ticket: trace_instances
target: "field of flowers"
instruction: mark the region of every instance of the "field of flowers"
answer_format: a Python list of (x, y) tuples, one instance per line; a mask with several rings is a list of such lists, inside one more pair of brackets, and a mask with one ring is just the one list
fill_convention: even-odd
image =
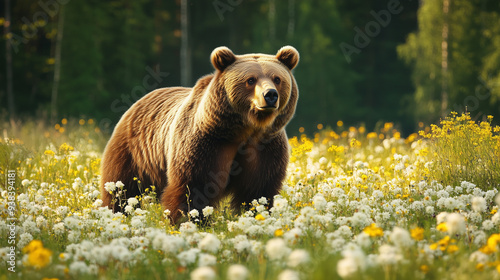
[(282, 191), (269, 206), (265, 197), (254, 201), (246, 213), (232, 213), (227, 210), (227, 201), (217, 208), (207, 207), (202, 213), (209, 218), (200, 222), (197, 211), (186, 212), (185, 222), (177, 226), (169, 224), (168, 215), (155, 200), (154, 189), (149, 189), (140, 197), (130, 199), (129, 203), (128, 214), (114, 213), (101, 206), (99, 187), (100, 157), (108, 136), (100, 131), (94, 120), (63, 120), (53, 128), (41, 123), (3, 124), (3, 136), (0, 142), (0, 279), (287, 279), (500, 279), (500, 221), (498, 188), (500, 184), (500, 127), (491, 125), (492, 117), (474, 123), (469, 115), (452, 114), (448, 118), (419, 132), (404, 138), (392, 123), (381, 124), (373, 133), (362, 127), (345, 127), (340, 120), (334, 128), (325, 128), (320, 124), (313, 130), (300, 128), (301, 136), (289, 139), (292, 149), (288, 176)]

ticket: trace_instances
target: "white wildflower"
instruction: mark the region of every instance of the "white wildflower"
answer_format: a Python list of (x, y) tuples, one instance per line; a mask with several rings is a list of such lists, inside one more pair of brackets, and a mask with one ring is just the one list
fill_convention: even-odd
[(203, 215), (203, 216), (208, 217), (213, 214), (214, 210), (214, 208), (210, 206), (206, 206), (205, 209), (204, 207), (202, 211)]
[(320, 210), (324, 210), (326, 208), (327, 202), (323, 195), (321, 194), (316, 194), (313, 199), (313, 204), (316, 209), (322, 211)]
[(270, 240), (269, 240), (266, 245), (266, 252), (269, 257), (270, 260), (279, 260), (283, 258), (287, 255), (289, 254), (290, 250), (287, 246), (284, 240), (280, 238), (274, 238)]
[(285, 269), (285, 270), (281, 272), (278, 276), (278, 280), (300, 280), (300, 276), (299, 276), (298, 272), (289, 269)]
[(474, 197), (471, 202), (472, 206), (472, 209), (477, 212), (481, 213), (487, 210), (487, 205), (486, 200), (482, 197)]
[(189, 216), (193, 218), (198, 218), (199, 216), (199, 211), (196, 209), (194, 209), (189, 212)]
[(108, 182), (104, 184), (104, 189), (109, 193), (111, 193), (115, 191), (116, 189), (116, 184), (113, 182)]
[(294, 268), (301, 265), (308, 263), (310, 261), (310, 257), (309, 253), (305, 250), (301, 249), (297, 249), (293, 251), (292, 252), (288, 257), (288, 263), (287, 261), (288, 266)]
[(195, 224), (191, 222), (185, 222), (180, 225), (179, 231), (183, 234), (190, 234), (196, 232), (197, 228), (196, 224)]
[(460, 214), (456, 213), (451, 213), (446, 216), (446, 222), (448, 230), (448, 233), (451, 235), (464, 233), (466, 229), (465, 221), (464, 217)]
[(403, 260), (403, 256), (399, 253), (397, 248), (396, 247), (385, 244), (379, 247), (379, 255), (377, 255), (376, 260), (380, 265), (390, 265), (395, 264), (402, 260)]
[(216, 264), (217, 260), (218, 259), (214, 256), (210, 254), (208, 254), (200, 253), (198, 259), (198, 266), (202, 267), (205, 266), (213, 266)]
[(115, 185), (117, 187), (115, 188), (122, 189), (123, 189), (124, 185), (121, 181), (117, 181)]
[(132, 207), (136, 206), (139, 202), (137, 198), (135, 197), (130, 197), (127, 201), (128, 205), (130, 205)]
[(200, 250), (196, 248), (192, 248), (190, 249), (182, 252), (177, 255), (177, 258), (182, 266), (186, 266), (195, 263), (198, 255), (200, 252)]
[(199, 267), (190, 273), (191, 280), (211, 280), (216, 278), (216, 274), (212, 268), (208, 267)]
[(239, 264), (233, 264), (228, 268), (227, 275), (227, 279), (230, 280), (244, 280), (248, 279), (249, 273), (248, 269), (243, 265)]
[(392, 242), (397, 246), (400, 248), (406, 248), (412, 245), (413, 245), (414, 242), (410, 235), (410, 233), (405, 229), (398, 227), (394, 227), (394, 228), (389, 237)]
[(213, 253), (215, 253), (219, 250), (221, 243), (219, 239), (214, 235), (209, 233), (199, 242), (199, 247), (201, 250)]

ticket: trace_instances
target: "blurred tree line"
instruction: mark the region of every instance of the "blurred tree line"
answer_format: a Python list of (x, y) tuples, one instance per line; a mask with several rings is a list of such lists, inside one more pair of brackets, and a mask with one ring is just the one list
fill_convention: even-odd
[(301, 126), (313, 130), (317, 123), (334, 126), (338, 119), (349, 125), (365, 123), (370, 130), (380, 121), (392, 121), (400, 124), (405, 131), (412, 132), (419, 121), (434, 122), (450, 110), (464, 111), (466, 106), (473, 116), (487, 114), (500, 115), (500, 4), (497, 0), (375, 1), (349, 0), (178, 0), (174, 1), (146, 0), (85, 1), (79, 0), (4, 0), (5, 5), (0, 8), (0, 20), (4, 28), (0, 52), (5, 55), (0, 64), (0, 97), (4, 118), (29, 116), (38, 118), (89, 117), (105, 120), (102, 125), (113, 125), (133, 102), (154, 88), (180, 85), (191, 86), (203, 75), (214, 72), (208, 58), (215, 47), (225, 45), (238, 54), (257, 52), (274, 54), (282, 45), (294, 45), (301, 53), (301, 61), (294, 73), (300, 87), (300, 98), (296, 116), (289, 126), (291, 133)]

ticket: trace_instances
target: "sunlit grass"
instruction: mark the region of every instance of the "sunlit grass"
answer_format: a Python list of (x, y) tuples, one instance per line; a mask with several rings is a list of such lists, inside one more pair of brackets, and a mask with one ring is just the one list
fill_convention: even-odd
[[(288, 174), (282, 191), (270, 206), (265, 199), (256, 199), (245, 213), (231, 213), (227, 199), (220, 208), (204, 209), (207, 219), (197, 222), (197, 212), (186, 213), (183, 224), (177, 227), (170, 224), (168, 214), (156, 201), (153, 187), (149, 186), (125, 215), (100, 207), (99, 176), (100, 159), (107, 138), (92, 120), (62, 120), (58, 125), (48, 126), (43, 122), (17, 123), (15, 127), (4, 123), (4, 138), (0, 143), (0, 232), (5, 238), (0, 238), (1, 279), (41, 279), (46, 278), (69, 279), (212, 279), (213, 274), (218, 279), (338, 279), (342, 277), (349, 279), (496, 279), (500, 278), (499, 241), (500, 216), (496, 200), (499, 184), (499, 127), (492, 127), (490, 116), (485, 122), (475, 123), (466, 115), (452, 115), (440, 123), (403, 138), (392, 123), (386, 123), (374, 132), (363, 127), (345, 127), (340, 120), (333, 129), (318, 125), (315, 132), (289, 139), (292, 149)], [(16, 244), (9, 244), (10, 223), (9, 192), (15, 194)], [(15, 273), (7, 271), (12, 245), (16, 260)], [(9, 170), (15, 170), (15, 190), (9, 190)]]

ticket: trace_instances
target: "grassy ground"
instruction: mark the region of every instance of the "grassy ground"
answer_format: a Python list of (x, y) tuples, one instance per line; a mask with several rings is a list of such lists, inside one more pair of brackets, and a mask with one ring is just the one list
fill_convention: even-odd
[(403, 139), (390, 122), (377, 131), (369, 132), (363, 127), (344, 127), (340, 121), (335, 129), (319, 126), (311, 139), (304, 135), (290, 139), (292, 152), (288, 175), (282, 191), (269, 206), (264, 198), (254, 201), (252, 209), (245, 213), (231, 213), (223, 206), (218, 209), (207, 208), (202, 211), (210, 218), (202, 223), (196, 222), (197, 212), (188, 213), (186, 222), (177, 227), (169, 224), (168, 216), (155, 201), (151, 189), (130, 203), (142, 206), (126, 216), (100, 207), (99, 180), (100, 157), (107, 139), (92, 120), (64, 120), (53, 128), (36, 121), (15, 125), (4, 124), (0, 152), (0, 258), (0, 279), (326, 279), (500, 279), (500, 214), (498, 208), (497, 189), (500, 183), (500, 149), (499, 128), (490, 126), (491, 118), (481, 123), (472, 122), (469, 116), (453, 114), (439, 124)]

